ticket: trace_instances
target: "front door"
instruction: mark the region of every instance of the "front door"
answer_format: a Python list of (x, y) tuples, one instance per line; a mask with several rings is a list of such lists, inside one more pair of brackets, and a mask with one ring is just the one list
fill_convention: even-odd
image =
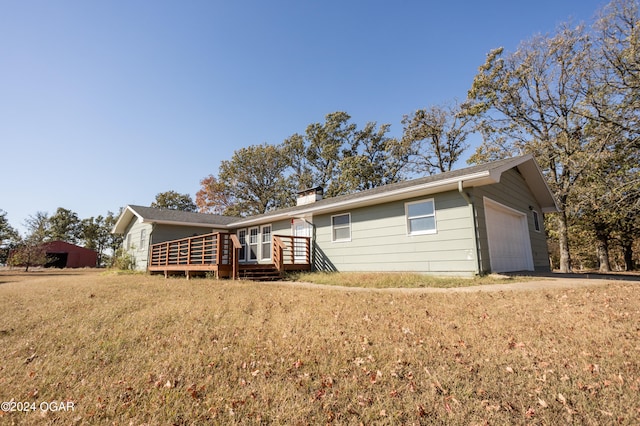
[[(306, 221), (302, 219), (294, 219), (292, 222), (292, 235), (298, 237), (312, 237), (312, 225)], [(303, 263), (307, 261), (306, 256), (306, 245), (304, 241), (294, 240), (294, 253), (295, 261)]]

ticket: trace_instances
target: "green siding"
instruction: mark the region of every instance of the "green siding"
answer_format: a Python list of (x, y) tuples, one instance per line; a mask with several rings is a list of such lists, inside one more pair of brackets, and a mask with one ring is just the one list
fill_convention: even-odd
[[(473, 229), (468, 204), (458, 192), (453, 191), (437, 195), (411, 199), (323, 215), (314, 216), (313, 221), (316, 227), (316, 241), (314, 255), (316, 269), (323, 270), (354, 271), (405, 271), (438, 274), (474, 275), (477, 263), (475, 256)], [(436, 211), (436, 234), (408, 235), (405, 214), (405, 202), (425, 200), (433, 197)], [(351, 241), (339, 242), (331, 242), (331, 215), (351, 213)]]
[[(136, 270), (146, 270), (147, 266), (149, 242), (152, 232), (152, 225), (147, 223), (141, 223), (138, 218), (135, 218), (129, 226), (124, 236), (123, 246), (126, 251), (133, 256)], [(141, 246), (141, 234), (143, 230), (146, 232), (145, 240)]]
[(153, 238), (150, 244), (154, 244), (162, 242), (185, 238), (198, 235), (202, 235), (217, 232), (228, 232), (226, 231), (212, 228), (189, 226), (167, 225), (154, 225), (153, 230)]
[[(550, 271), (547, 243), (544, 228), (543, 215), (541, 209), (520, 173), (515, 168), (503, 173), (500, 183), (476, 188), (472, 190), (473, 199), (477, 214), (479, 242), (479, 248), (483, 271), (490, 272), (490, 264), (484, 206), (483, 199), (485, 197), (524, 213), (527, 217), (534, 267), (536, 271)], [(539, 213), (541, 231), (535, 231), (532, 211), (530, 210), (530, 206)]]

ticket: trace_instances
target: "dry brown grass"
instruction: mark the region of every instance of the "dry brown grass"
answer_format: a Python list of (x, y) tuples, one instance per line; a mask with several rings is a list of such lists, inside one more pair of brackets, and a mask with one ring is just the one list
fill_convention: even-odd
[(59, 275), (8, 276), (9, 272), (0, 272), (0, 401), (73, 401), (74, 412), (0, 413), (0, 424), (317, 424), (321, 423), (410, 424), (636, 424), (640, 422), (640, 294), (637, 283), (617, 283), (583, 289), (469, 293), (415, 294), (310, 289), (232, 281), (192, 280), (61, 271)]
[(498, 275), (494, 274), (478, 277), (450, 277), (434, 276), (416, 273), (348, 272), (314, 272), (306, 273), (291, 273), (291, 278), (296, 281), (327, 285), (351, 287), (378, 288), (454, 288), (493, 284), (508, 284), (533, 279), (530, 277)]

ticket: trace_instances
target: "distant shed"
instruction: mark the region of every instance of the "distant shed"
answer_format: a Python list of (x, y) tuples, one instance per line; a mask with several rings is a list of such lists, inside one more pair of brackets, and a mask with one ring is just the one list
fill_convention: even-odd
[(47, 256), (51, 259), (44, 267), (70, 268), (96, 267), (98, 254), (96, 251), (62, 241), (53, 241), (45, 244)]

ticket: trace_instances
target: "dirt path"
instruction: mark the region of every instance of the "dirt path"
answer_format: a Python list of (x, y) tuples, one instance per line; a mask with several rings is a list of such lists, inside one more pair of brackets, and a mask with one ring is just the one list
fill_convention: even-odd
[(430, 293), (460, 293), (514, 291), (529, 291), (604, 286), (616, 283), (631, 283), (640, 286), (640, 276), (617, 275), (613, 276), (595, 276), (574, 274), (567, 276), (556, 274), (551, 274), (542, 278), (533, 280), (529, 279), (518, 282), (509, 281), (508, 283), (449, 288), (374, 288), (352, 287), (317, 284), (305, 282), (292, 282), (280, 281), (264, 283), (270, 285), (280, 285), (301, 288), (357, 292), (391, 292), (411, 294)]

